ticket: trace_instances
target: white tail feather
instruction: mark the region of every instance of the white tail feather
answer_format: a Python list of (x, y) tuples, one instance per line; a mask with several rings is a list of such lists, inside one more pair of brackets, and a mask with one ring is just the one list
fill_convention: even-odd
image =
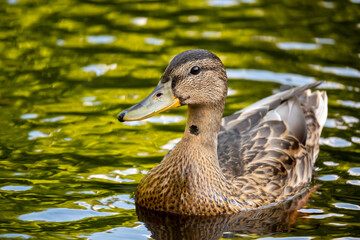
[(307, 109), (313, 109), (316, 118), (320, 126), (320, 132), (321, 132), (325, 124), (327, 118), (328, 110), (328, 100), (326, 92), (324, 92), (316, 91), (312, 93), (310, 90), (306, 90), (299, 98), (300, 102), (305, 105)]

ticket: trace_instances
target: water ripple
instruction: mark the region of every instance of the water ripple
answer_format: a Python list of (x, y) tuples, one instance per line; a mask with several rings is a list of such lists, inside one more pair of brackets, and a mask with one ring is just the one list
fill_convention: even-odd
[(347, 126), (342, 125), (342, 122), (340, 120), (336, 119), (334, 119), (328, 118), (328, 120), (327, 118), (324, 126), (328, 128), (335, 128), (343, 130), (347, 129)]
[(360, 210), (360, 206), (354, 204), (346, 203), (334, 203), (333, 205), (338, 208), (346, 209), (351, 210)]
[(80, 209), (58, 208), (52, 208), (41, 212), (35, 212), (18, 216), (19, 220), (26, 221), (34, 221), (57, 222), (64, 222), (81, 220), (82, 219), (92, 217), (101, 217), (113, 215), (116, 213), (99, 212), (88, 209)]
[(56, 117), (43, 119), (42, 122), (55, 122), (60, 121), (66, 118), (65, 116), (58, 116)]
[(87, 39), (87, 42), (95, 44), (106, 44), (114, 42), (117, 39), (113, 36), (107, 35), (99, 35), (97, 36), (87, 36), (86, 41)]
[(309, 240), (314, 238), (312, 237), (267, 237), (263, 238), (258, 238), (258, 240)]
[(320, 138), (319, 142), (321, 146), (322, 145), (327, 145), (333, 147), (350, 147), (352, 145), (351, 142), (350, 142), (338, 137), (331, 137), (327, 138)]
[(305, 218), (318, 219), (323, 219), (333, 217), (343, 217), (344, 215), (344, 214), (328, 213), (330, 214), (315, 215), (305, 216)]
[(14, 5), (18, 3), (18, 0), (6, 0), (8, 4)]
[(315, 38), (315, 42), (319, 44), (333, 45), (335, 44), (335, 40), (330, 38)]
[[(113, 181), (121, 183), (126, 182), (134, 182), (134, 180), (130, 179), (119, 178), (121, 177), (117, 175), (115, 176), (109, 176), (105, 174), (93, 174), (88, 177), (88, 179), (102, 179), (106, 180)], [(111, 175), (113, 175), (112, 173)]]
[(143, 224), (139, 225), (139, 226), (131, 228), (131, 230), (125, 227), (120, 227), (112, 229), (110, 229), (105, 232), (99, 232), (93, 233), (89, 235), (83, 235), (79, 237), (86, 237), (86, 239), (91, 240), (102, 240), (104, 239), (109, 240), (130, 239), (150, 239), (151, 237), (151, 233)]
[(0, 188), (1, 190), (10, 191), (26, 191), (31, 189), (33, 187), (31, 186), (26, 186), (12, 185), (14, 186), (10, 185), (9, 186), (5, 186), (1, 188)]
[(59, 39), (56, 41), (56, 45), (60, 46), (64, 46), (65, 44), (65, 40), (63, 39)]
[(342, 116), (342, 118), (343, 119), (345, 123), (350, 124), (350, 125), (354, 123), (358, 123), (359, 121), (359, 119), (355, 117), (351, 116), (347, 116), (346, 115)]
[(229, 79), (243, 79), (259, 81), (268, 81), (280, 83), (285, 84), (297, 85), (298, 86), (307, 84), (312, 83), (316, 81), (314, 77), (309, 77), (297, 74), (289, 73), (278, 73), (270, 71), (265, 70), (251, 69), (227, 69), (227, 75)]
[(344, 237), (340, 238), (335, 238), (332, 240), (360, 240), (360, 238), (354, 237)]
[(237, 0), (208, 0), (208, 5), (215, 7), (226, 7), (233, 6), (239, 4), (239, 1)]
[(277, 47), (284, 50), (314, 50), (320, 48), (320, 46), (319, 44), (311, 43), (291, 42), (279, 42), (278, 44), (277, 42)]
[(145, 41), (147, 44), (154, 45), (158, 45), (158, 46), (163, 44), (165, 41), (164, 39), (154, 38), (146, 38)]
[(166, 124), (180, 122), (184, 120), (185, 118), (182, 116), (172, 116), (163, 115), (159, 116), (151, 117), (151, 118), (138, 121), (132, 121), (124, 122), (123, 124), (131, 126), (136, 126), (145, 124), (148, 122), (153, 123), (157, 123)]
[(174, 139), (165, 144), (166, 145), (161, 146), (161, 149), (167, 150), (171, 150), (179, 141), (180, 143), (181, 138), (176, 138), (178, 139)]
[[(287, 73), (279, 73), (266, 70), (252, 69), (227, 69), (227, 75), (229, 79), (243, 79), (257, 81), (269, 81), (283, 84), (296, 86), (300, 86), (312, 83), (318, 80), (314, 77), (299, 75), (301, 74)], [(321, 88), (328, 89), (345, 89), (344, 85), (334, 82), (330, 82), (324, 81), (321, 86)]]
[(360, 108), (360, 102), (357, 102), (349, 100), (337, 100), (337, 104), (338, 103), (344, 106), (354, 108)]
[(360, 180), (348, 180), (346, 183), (353, 185), (360, 186)]
[(326, 161), (325, 160), (324, 165), (329, 166), (338, 166), (339, 164), (340, 163), (336, 163), (332, 161)]
[(34, 119), (38, 117), (38, 114), (34, 113), (26, 113), (28, 114), (24, 114), (20, 116), (22, 119)]
[(131, 23), (138, 26), (143, 26), (147, 24), (148, 19), (145, 17), (136, 17), (132, 19), (131, 18)]
[(323, 210), (321, 209), (307, 208), (309, 209), (299, 209), (298, 212), (305, 213), (323, 213)]
[(348, 67), (326, 67), (318, 65), (309, 65), (315, 70), (320, 71), (324, 73), (331, 73), (339, 76), (350, 77), (360, 78), (360, 72), (359, 70)]
[(350, 168), (348, 171), (348, 173), (352, 176), (360, 176), (360, 167), (352, 167), (354, 168)]
[(117, 64), (116, 63), (114, 64), (107, 65), (105, 64), (94, 64), (83, 67), (82, 70), (85, 72), (93, 72), (98, 76), (104, 75), (107, 71), (111, 70), (115, 70), (117, 68)]
[(227, 96), (232, 96), (237, 94), (237, 91), (233, 89), (229, 88), (228, 87)]
[(73, 194), (90, 194), (92, 195), (96, 194), (95, 191), (76, 191), (78, 192), (74, 191), (70, 191), (65, 193), (70, 195)]
[(317, 178), (317, 179), (324, 181), (334, 181), (338, 179), (340, 177), (336, 175), (325, 175)]
[(112, 172), (120, 175), (131, 175), (138, 174), (139, 172), (139, 170), (135, 168), (129, 168), (131, 169), (121, 170), (115, 170)]
[(31, 131), (28, 133), (29, 137), (28, 138), (29, 140), (33, 140), (37, 138), (45, 138), (50, 137), (50, 134), (46, 134), (40, 131), (34, 130), (36, 131)]
[(0, 235), (0, 238), (14, 238), (19, 239), (17, 238), (24, 239), (29, 239), (34, 237), (24, 234), (20, 234), (10, 233), (8, 234), (4, 234)]
[(133, 199), (131, 199), (129, 195), (128, 195), (122, 194), (124, 195), (118, 195), (112, 196), (105, 198), (97, 200), (104, 205), (98, 205), (91, 207), (95, 209), (100, 209), (106, 207), (106, 206), (110, 208), (132, 209), (135, 209), (135, 203)]

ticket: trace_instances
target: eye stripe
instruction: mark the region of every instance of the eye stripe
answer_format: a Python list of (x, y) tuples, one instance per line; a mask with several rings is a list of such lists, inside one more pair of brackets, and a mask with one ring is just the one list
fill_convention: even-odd
[(185, 78), (186, 77), (182, 77), (178, 75), (177, 75), (172, 78), (172, 82), (171, 85), (172, 89), (174, 89), (178, 82)]
[(166, 75), (163, 75), (161, 78), (161, 82), (164, 83), (168, 82), (169, 80), (170, 82), (170, 78)]

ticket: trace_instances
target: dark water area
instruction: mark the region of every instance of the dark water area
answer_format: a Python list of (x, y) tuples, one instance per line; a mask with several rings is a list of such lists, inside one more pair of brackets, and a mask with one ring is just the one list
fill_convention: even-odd
[[(0, 239), (171, 239), (174, 235), (186, 239), (333, 239), (360, 239), (360, 4), (359, 0), (320, 1), (316, 0), (241, 0), (172, 1), (30, 0), (1, 0), (0, 8)], [(148, 171), (159, 163), (168, 150), (181, 138), (185, 125), (186, 107), (178, 108), (146, 120), (120, 124), (115, 117), (119, 112), (145, 98), (157, 84), (163, 71), (172, 57), (185, 50), (194, 48), (208, 49), (218, 55), (226, 66), (229, 79), (229, 92), (224, 115), (229, 115), (246, 106), (277, 91), (283, 83), (296, 86), (321, 80), (325, 82), (318, 88), (327, 91), (329, 99), (329, 114), (321, 139), (320, 154), (315, 165), (313, 183), (318, 186), (309, 194), (279, 206), (275, 211), (220, 219), (179, 218), (160, 214), (147, 213), (135, 208), (133, 194), (139, 182)]]

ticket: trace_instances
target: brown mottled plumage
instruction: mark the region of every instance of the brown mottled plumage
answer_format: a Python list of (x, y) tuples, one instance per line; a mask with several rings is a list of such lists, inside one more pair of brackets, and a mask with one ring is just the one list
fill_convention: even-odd
[[(312, 168), (318, 153), (318, 140), (327, 115), (327, 100), (326, 93), (317, 91), (312, 94), (309, 89), (315, 87), (321, 83), (315, 83), (284, 91), (264, 99), (232, 115), (222, 119), (227, 90), (227, 78), (225, 68), (217, 56), (205, 50), (190, 50), (177, 55), (165, 70), (158, 87), (171, 83), (172, 94), (180, 101), (181, 105), (188, 105), (188, 117), (184, 137), (168, 154), (164, 159), (143, 178), (136, 191), (135, 198), (137, 205), (151, 210), (168, 212), (186, 215), (199, 215), (212, 216), (222, 214), (230, 214), (261, 207), (281, 201), (299, 192), (310, 184), (312, 173)], [(132, 108), (119, 114), (119, 120), (124, 121), (126, 115)], [(137, 106), (132, 109), (138, 109), (142, 106)]]
[[(139, 220), (145, 223), (145, 227), (152, 232), (151, 238), (158, 240), (195, 239), (193, 240), (216, 240), (222, 237), (227, 238), (239, 238), (239, 234), (244, 234), (271, 235), (283, 232), (289, 232), (292, 226), (295, 222), (298, 215), (302, 215), (297, 210), (303, 207), (306, 203), (311, 191), (298, 194), (290, 200), (284, 201), (271, 207), (256, 210), (244, 211), (236, 214), (226, 215), (210, 216), (182, 215), (163, 212), (153, 211), (138, 206), (136, 210)], [(226, 232), (224, 237), (224, 232)]]

